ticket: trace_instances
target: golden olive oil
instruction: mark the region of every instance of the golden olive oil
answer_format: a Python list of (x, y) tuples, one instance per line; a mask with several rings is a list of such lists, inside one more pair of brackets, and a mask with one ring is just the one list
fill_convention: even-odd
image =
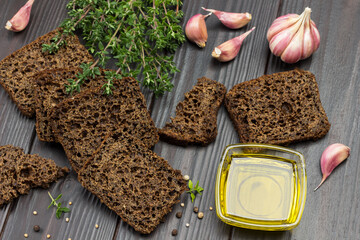
[(298, 208), (297, 204), (300, 191), (298, 182), (297, 169), (295, 161), (270, 155), (252, 154), (233, 154), (226, 159), (226, 164), (223, 165), (222, 173), (220, 177), (220, 204), (222, 214), (227, 217), (252, 224), (266, 224), (271, 225), (282, 224), (293, 221), (296, 217)]

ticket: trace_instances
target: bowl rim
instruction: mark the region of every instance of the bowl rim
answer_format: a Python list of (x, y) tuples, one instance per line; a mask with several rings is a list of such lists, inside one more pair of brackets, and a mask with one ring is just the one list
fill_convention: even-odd
[[(216, 178), (215, 193), (215, 198), (216, 212), (218, 217), (224, 222), (231, 225), (250, 229), (259, 230), (274, 231), (289, 230), (295, 228), (300, 222), (303, 212), (305, 205), (306, 199), (307, 183), (307, 179), (305, 165), (305, 159), (302, 153), (292, 149), (285, 147), (276, 145), (253, 143), (239, 143), (237, 144), (231, 144), (226, 146), (221, 156), (221, 161), (218, 167)], [(301, 184), (303, 187), (300, 193), (300, 206), (298, 211), (297, 216), (294, 222), (285, 224), (257, 224), (242, 222), (237, 221), (232, 218), (224, 216), (221, 211), (220, 204), (220, 194), (219, 190), (220, 186), (220, 177), (221, 171), (225, 161), (225, 158), (230, 150), (236, 148), (243, 148), (245, 147), (254, 147), (281, 151), (293, 154), (299, 157), (299, 162), (301, 166), (301, 171), (302, 179)]]

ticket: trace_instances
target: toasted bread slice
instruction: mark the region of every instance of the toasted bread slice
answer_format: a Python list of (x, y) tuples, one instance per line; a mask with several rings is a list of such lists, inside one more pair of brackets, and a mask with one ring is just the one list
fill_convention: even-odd
[(16, 198), (21, 194), (27, 194), (32, 188), (39, 187), (48, 188), (50, 184), (70, 171), (67, 167), (62, 168), (56, 165), (52, 160), (43, 158), (35, 154), (33, 155), (25, 154), (21, 148), (8, 145), (0, 146), (0, 206), (9, 202)]
[(42, 44), (49, 44), (52, 38), (56, 35), (59, 30), (55, 29), (21, 48), (0, 61), (0, 83), (10, 96), (22, 113), (29, 117), (33, 117), (35, 114), (35, 101), (33, 97), (33, 90), (30, 78), (36, 73), (43, 70), (49, 69), (69, 67), (78, 67), (81, 63), (94, 61), (92, 57), (84, 46), (79, 41), (78, 37), (75, 35), (67, 37), (67, 42), (66, 46), (61, 47), (56, 54), (50, 54), (42, 51)]
[(167, 142), (179, 145), (197, 144), (202, 145), (207, 145), (215, 140), (217, 133), (217, 114), (226, 93), (226, 89), (224, 85), (216, 81), (204, 77), (199, 79), (197, 83), (190, 91), (185, 94), (185, 99), (181, 102), (179, 102), (176, 108), (176, 116), (159, 131), (160, 138)]
[(79, 172), (79, 180), (83, 186), (94, 194), (106, 205), (137, 231), (144, 234), (148, 234), (152, 232), (168, 212), (172, 211), (172, 206), (179, 201), (178, 198), (183, 193), (186, 188), (186, 182), (183, 178), (181, 172), (172, 168), (167, 161), (157, 155), (145, 146), (142, 141), (123, 131), (118, 131), (109, 135), (104, 141), (99, 148)]
[(78, 171), (99, 146), (107, 134), (118, 129), (123, 129), (127, 132), (143, 141), (146, 146), (150, 148), (158, 141), (158, 136), (156, 128), (147, 109), (145, 99), (140, 90), (138, 82), (133, 78), (124, 78), (120, 80), (114, 80), (113, 94), (108, 96), (104, 94), (104, 90), (100, 87), (95, 88), (84, 91), (79, 94), (60, 103), (52, 109), (51, 118), (52, 127), (56, 140), (61, 143), (70, 162), (74, 170)]
[(307, 140), (315, 140), (324, 137), (330, 128), (330, 124), (321, 103), (318, 87), (315, 77), (311, 72), (298, 69), (267, 75), (262, 76), (256, 79), (237, 84), (226, 94), (225, 103), (227, 110), (239, 136), (240, 142), (245, 143), (251, 142), (272, 144), (285, 145), (295, 142)]

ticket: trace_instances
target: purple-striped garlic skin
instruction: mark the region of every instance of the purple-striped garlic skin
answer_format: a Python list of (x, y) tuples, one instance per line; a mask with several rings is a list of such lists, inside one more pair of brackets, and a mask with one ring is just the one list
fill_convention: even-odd
[(234, 59), (237, 55), (238, 54), (241, 47), (242, 43), (247, 36), (256, 28), (254, 26), (253, 28), (239, 36), (229, 40), (223, 43), (217, 47), (215, 47), (212, 53), (212, 57), (216, 58), (218, 61), (223, 62), (227, 62)]
[(311, 9), (307, 7), (301, 15), (295, 14), (287, 14), (276, 19), (269, 28), (267, 34), (267, 38), (269, 42), (269, 48), (274, 55), (280, 57), (283, 62), (290, 63), (295, 63), (309, 57), (318, 49), (320, 42), (320, 34), (314, 22), (310, 19)]
[(244, 13), (237, 13), (220, 11), (213, 9), (207, 9), (203, 7), (201, 8), (204, 10), (210, 12), (217, 16), (220, 21), (227, 27), (231, 29), (238, 29), (244, 26), (249, 23), (252, 18), (252, 15), (249, 13), (248, 12)]
[(191, 17), (188, 21), (185, 28), (185, 33), (188, 39), (193, 42), (197, 44), (199, 47), (204, 48), (206, 44), (208, 37), (207, 29), (205, 21), (206, 18), (212, 14), (213, 13), (206, 14), (208, 15), (197, 14)]
[(30, 0), (21, 8), (20, 8), (18, 12), (8, 21), (7, 22), (5, 27), (6, 29), (14, 32), (18, 32), (24, 30), (28, 24), (29, 22), (31, 10), (34, 0)]
[(323, 175), (322, 179), (320, 183), (314, 190), (315, 191), (319, 188), (335, 168), (336, 167), (350, 156), (350, 148), (347, 146), (343, 144), (339, 143), (334, 143), (336, 144), (332, 144), (326, 148), (322, 154), (320, 161), (321, 169)]

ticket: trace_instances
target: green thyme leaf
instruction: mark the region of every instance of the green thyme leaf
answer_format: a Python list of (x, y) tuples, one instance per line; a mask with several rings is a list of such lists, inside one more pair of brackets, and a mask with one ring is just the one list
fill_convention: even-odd
[(49, 191), (48, 194), (51, 199), (51, 204), (47, 207), (50, 208), (51, 206), (55, 206), (57, 208), (56, 211), (56, 218), (61, 218), (62, 213), (65, 213), (70, 212), (70, 209), (65, 207), (61, 207), (62, 203), (61, 202), (57, 203), (56, 201), (58, 201), (62, 196), (62, 194), (60, 194), (54, 199), (52, 195), (51, 195)]
[[(173, 61), (174, 51), (186, 40), (180, 23), (183, 17), (183, 12), (179, 9), (182, 5), (182, 0), (128, 0), (120, 1), (98, 0), (72, 0), (67, 5), (69, 18), (64, 20), (60, 25), (62, 32), (54, 37), (51, 42), (42, 45), (42, 51), (54, 54), (62, 47), (66, 45), (67, 36), (72, 35), (77, 29), (81, 33), (89, 52), (93, 54), (96, 61), (90, 65), (82, 66), (83, 72), (73, 81), (66, 86), (66, 91), (71, 94), (75, 91), (79, 91), (84, 80), (93, 78), (100, 74), (99, 67), (105, 67), (109, 61), (114, 62), (118, 68), (117, 73), (121, 73), (123, 77), (127, 76), (136, 77), (141, 80), (142, 84), (154, 92), (155, 96), (160, 96), (174, 87), (171, 81), (173, 74), (180, 71)], [(112, 94), (112, 80), (107, 79), (103, 86), (104, 94)]]
[(198, 180), (194, 188), (192, 180), (189, 180), (188, 183), (189, 191), (188, 189), (187, 193), (190, 193), (191, 198), (192, 202), (194, 201), (196, 197), (195, 194), (197, 194), (202, 195), (202, 191), (204, 190), (203, 188), (199, 186), (199, 182)]

